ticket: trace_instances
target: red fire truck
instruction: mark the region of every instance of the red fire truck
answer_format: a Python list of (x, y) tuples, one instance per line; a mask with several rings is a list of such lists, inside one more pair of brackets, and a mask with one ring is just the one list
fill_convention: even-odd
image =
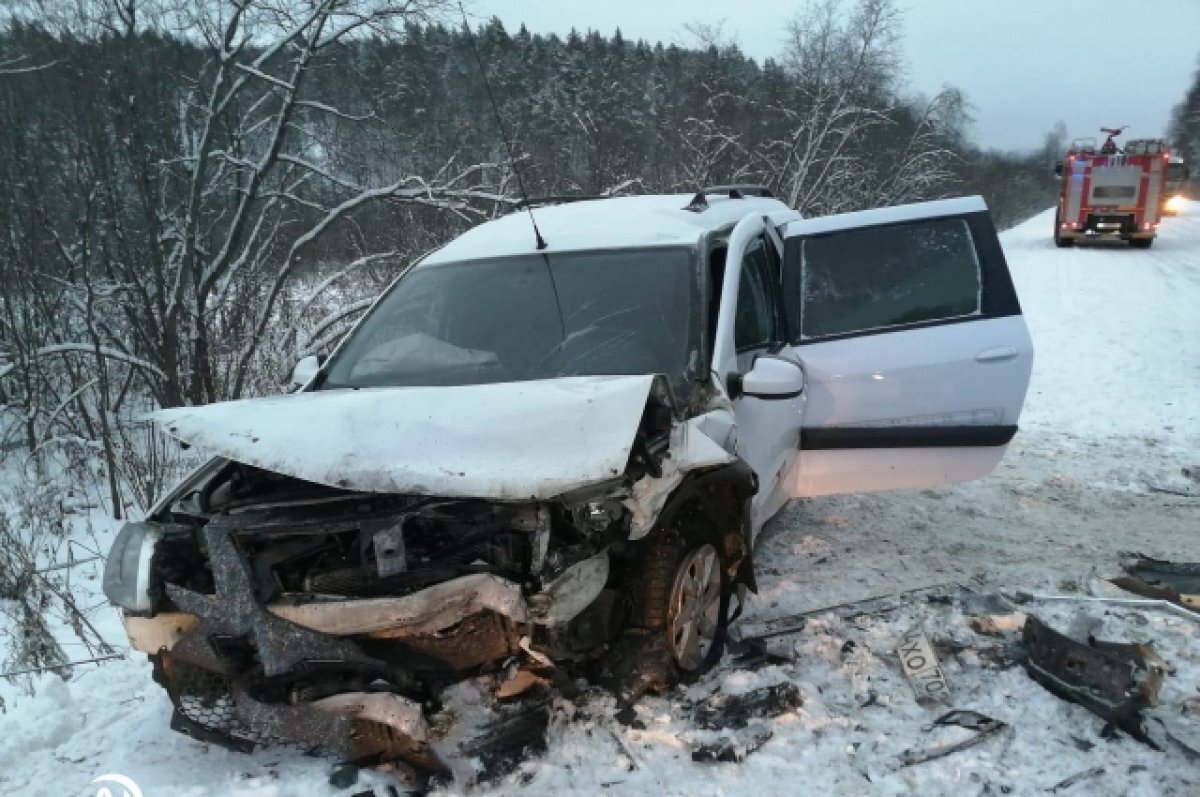
[(1166, 141), (1159, 139), (1130, 139), (1122, 149), (1115, 140), (1124, 128), (1101, 128), (1108, 137), (1098, 150), (1093, 139), (1078, 140), (1071, 145), (1064, 161), (1056, 165), (1055, 171), (1061, 178), (1060, 196), (1054, 226), (1054, 242), (1059, 247), (1071, 247), (1076, 241), (1123, 240), (1138, 248), (1149, 248), (1157, 235), (1170, 153)]

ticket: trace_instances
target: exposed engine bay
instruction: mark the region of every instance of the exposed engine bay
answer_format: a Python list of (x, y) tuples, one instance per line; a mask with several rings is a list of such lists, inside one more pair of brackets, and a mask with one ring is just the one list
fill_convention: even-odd
[(719, 552), (720, 611), (728, 613), (728, 594), (750, 572), (747, 531), (741, 511), (756, 488), (750, 469), (707, 440), (708, 460), (694, 468), (698, 425), (679, 422), (667, 408), (651, 400), (644, 408), (624, 472), (548, 500), (514, 501), (367, 492), (320, 484), (229, 459), (213, 460), (146, 522), (127, 524), (114, 544), (105, 578), (105, 593), (123, 609), (132, 646), (151, 655), (156, 680), (171, 694), (174, 730), (243, 751), (265, 744), (289, 744), (361, 764), (400, 758), (426, 770), (446, 770), (473, 742), (460, 734), (461, 716), (442, 705), (446, 688), (473, 679), (507, 698), (568, 670), (601, 669), (620, 637), (654, 624), (671, 587), (648, 571), (647, 557), (675, 556), (692, 545)]

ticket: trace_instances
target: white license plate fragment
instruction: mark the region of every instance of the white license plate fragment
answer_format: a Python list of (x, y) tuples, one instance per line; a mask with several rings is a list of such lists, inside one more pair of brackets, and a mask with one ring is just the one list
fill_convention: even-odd
[(914, 691), (919, 702), (949, 702), (950, 696), (949, 685), (931, 644), (925, 634), (919, 630), (912, 630), (902, 636), (898, 651), (904, 673)]

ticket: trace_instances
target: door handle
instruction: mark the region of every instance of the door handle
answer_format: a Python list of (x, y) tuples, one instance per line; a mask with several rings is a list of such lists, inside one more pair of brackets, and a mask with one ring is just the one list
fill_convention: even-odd
[(1016, 348), (1010, 347), (996, 347), (981, 352), (974, 357), (977, 362), (987, 364), (1005, 362), (1016, 358), (1019, 352)]

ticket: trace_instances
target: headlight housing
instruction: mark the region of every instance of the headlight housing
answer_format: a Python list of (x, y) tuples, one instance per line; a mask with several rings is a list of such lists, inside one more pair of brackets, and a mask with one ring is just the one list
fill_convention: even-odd
[(1175, 195), (1168, 200), (1166, 204), (1167, 211), (1173, 213), (1178, 213), (1183, 210), (1186, 200), (1183, 195)]
[(109, 552), (105, 567), (103, 582), (103, 592), (110, 602), (131, 612), (151, 613), (155, 605), (150, 592), (150, 579), (153, 555), (158, 542), (166, 532), (166, 528), (159, 524), (132, 521), (121, 528)]

